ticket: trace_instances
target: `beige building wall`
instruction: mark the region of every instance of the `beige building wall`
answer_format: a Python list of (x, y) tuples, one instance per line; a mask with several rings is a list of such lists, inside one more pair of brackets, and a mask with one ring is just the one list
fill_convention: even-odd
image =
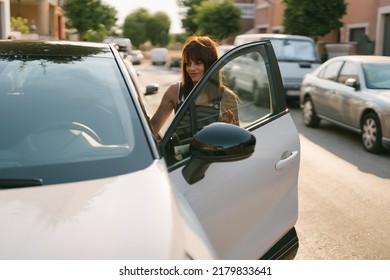
[(58, 0), (25, 0), (21, 1), (17, 0), (10, 0), (11, 2), (10, 8), (12, 17), (20, 17), (27, 18), (30, 23), (35, 23), (36, 31), (32, 30), (31, 32), (35, 33), (42, 39), (56, 40), (65, 38), (65, 24), (63, 12)]
[[(335, 30), (324, 36), (317, 38), (317, 43), (321, 54), (324, 50), (324, 46), (329, 43), (347, 43), (351, 45), (350, 53), (369, 54), (381, 54), (389, 52), (390, 36), (390, 0), (345, 0), (347, 7), (347, 14), (341, 18), (343, 25), (339, 30)], [(282, 0), (256, 0), (254, 26), (251, 33), (283, 33), (283, 16), (285, 5)]]
[(265, 33), (283, 33), (283, 26), (282, 24), (283, 20), (283, 16), (285, 7), (282, 0), (256, 0), (255, 13), (255, 20), (254, 25), (256, 32)]
[(11, 20), (10, 11), (10, 4), (9, 0), (0, 0), (0, 39), (7, 39), (10, 35), (10, 18)]

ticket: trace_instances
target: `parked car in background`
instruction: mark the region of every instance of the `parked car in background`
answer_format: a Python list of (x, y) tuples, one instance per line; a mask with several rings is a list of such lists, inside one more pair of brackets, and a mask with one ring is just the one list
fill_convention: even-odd
[(105, 43), (110, 43), (116, 45), (119, 52), (122, 56), (122, 57), (126, 58), (130, 53), (132, 51), (132, 47), (131, 40), (128, 38), (122, 38), (115, 37), (111, 38), (107, 38), (102, 41)]
[(300, 87), (305, 74), (311, 72), (321, 64), (320, 57), (315, 42), (309, 37), (296, 35), (280, 34), (272, 34), (260, 33), (258, 34), (244, 34), (236, 36), (234, 41), (234, 45), (240, 45), (245, 43), (263, 40), (270, 40), (273, 46), (279, 65), (287, 99), (299, 101)]
[(167, 63), (168, 57), (168, 49), (166, 48), (154, 48), (152, 49), (151, 50), (151, 61), (153, 65), (164, 65)]
[(312, 73), (306, 75), (302, 83), (300, 100), (303, 114), (303, 120), (305, 124), (310, 127), (318, 127), (322, 118), (326, 120), (361, 134), (362, 144), (367, 151), (376, 153), (381, 152), (386, 148), (390, 150), (390, 57), (380, 56), (360, 56), (353, 55), (349, 56), (341, 56), (330, 59)]
[(270, 96), (269, 85), (265, 61), (263, 61), (263, 57), (257, 53), (249, 53), (245, 54), (232, 61), (231, 60), (229, 70), (224, 72), (225, 78), (229, 81), (229, 85), (240, 98), (249, 98), (257, 105), (264, 105), (267, 109), (270, 105)]
[(219, 57), (223, 56), (226, 53), (230, 50), (234, 48), (236, 46), (232, 45), (219, 45), (217, 48)]
[(169, 65), (169, 68), (173, 69), (172, 68), (180, 69), (181, 67), (181, 58), (176, 58), (172, 59)]
[[(286, 105), (279, 69), (271, 43), (259, 42), (239, 47), (215, 63), (198, 83), (174, 117), (160, 142), (155, 139), (149, 125), (149, 117), (142, 102), (140, 85), (131, 62), (122, 58), (113, 44), (55, 41), (0, 41), (0, 229), (0, 260), (23, 259), (116, 259), (156, 260), (163, 259), (281, 259), (294, 257), (299, 245), (295, 226), (298, 216), (298, 177), (300, 161), (300, 145), (298, 133)], [(244, 53), (258, 53), (267, 64), (267, 79), (272, 97), (268, 107), (261, 107), (248, 100), (239, 103), (240, 120), (239, 125), (218, 122), (224, 104), (200, 104), (198, 99), (205, 100), (204, 93), (219, 89), (220, 72)], [(154, 85), (149, 92), (158, 90)]]
[(143, 55), (141, 50), (132, 50), (131, 52), (130, 50), (131, 61), (134, 65), (138, 65), (141, 64), (144, 58), (144, 55)]

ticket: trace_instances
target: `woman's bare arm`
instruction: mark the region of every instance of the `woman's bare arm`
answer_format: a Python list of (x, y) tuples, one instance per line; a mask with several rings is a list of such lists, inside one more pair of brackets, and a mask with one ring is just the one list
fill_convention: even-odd
[(176, 83), (169, 86), (169, 87), (164, 94), (164, 95), (157, 109), (150, 122), (155, 136), (158, 137), (159, 133), (159, 132), (169, 117), (172, 112), (175, 108), (177, 102), (178, 96), (178, 84)]
[(238, 104), (239, 100), (236, 94), (229, 90), (230, 89), (225, 89), (224, 94), (221, 101), (222, 111), (222, 115), (220, 121), (231, 123), (237, 125), (239, 125), (239, 115)]

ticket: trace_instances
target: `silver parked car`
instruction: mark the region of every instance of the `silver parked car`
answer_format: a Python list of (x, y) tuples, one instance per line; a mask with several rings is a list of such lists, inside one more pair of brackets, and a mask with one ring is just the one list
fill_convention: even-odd
[(303, 119), (306, 126), (313, 127), (318, 127), (322, 118), (341, 126), (360, 133), (364, 148), (369, 152), (378, 153), (386, 149), (390, 149), (390, 57), (380, 56), (353, 56), (341, 56), (330, 59), (314, 71), (305, 76), (301, 89), (300, 101), (303, 112)]
[(141, 50), (132, 50), (131, 52), (130, 50), (130, 55), (131, 61), (133, 65), (137, 65), (141, 64), (144, 58), (144, 55), (143, 55)]

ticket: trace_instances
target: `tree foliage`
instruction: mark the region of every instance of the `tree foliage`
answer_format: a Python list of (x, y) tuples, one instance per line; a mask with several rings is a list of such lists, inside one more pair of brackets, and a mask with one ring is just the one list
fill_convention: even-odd
[(123, 36), (131, 39), (133, 45), (137, 48), (142, 44), (149, 41), (156, 46), (166, 46), (169, 42), (169, 31), (171, 23), (170, 19), (166, 13), (162, 12), (158, 12), (152, 15), (144, 8), (139, 8), (131, 13), (126, 17), (122, 28), (123, 30)]
[(178, 5), (184, 9), (185, 11), (183, 15), (182, 24), (182, 26), (188, 34), (195, 34), (198, 30), (198, 24), (196, 20), (195, 19), (197, 13), (196, 8), (198, 6), (203, 2), (207, 1), (205, 0), (177, 0)]
[(169, 16), (166, 13), (162, 12), (158, 12), (153, 15), (150, 18), (146, 25), (147, 33), (152, 44), (152, 45), (157, 46), (161, 46), (163, 47), (168, 45), (169, 39), (169, 31), (171, 23)]
[(286, 8), (284, 13), (283, 24), (285, 28), (285, 33), (308, 36), (315, 38), (318, 36), (324, 36), (333, 30), (341, 27), (342, 23), (340, 20), (346, 13), (347, 6), (344, 0), (283, 0), (286, 5)]
[(87, 32), (91, 32), (104, 33), (111, 29), (115, 24), (117, 20), (117, 11), (115, 8), (105, 4), (103, 4), (101, 0), (65, 0), (63, 4), (64, 13), (68, 20), (67, 25), (70, 28), (76, 28), (80, 35), (80, 39), (84, 41)]
[(222, 1), (203, 1), (200, 5), (196, 7), (196, 14), (194, 17), (195, 21), (198, 26), (197, 33), (203, 35), (207, 35), (216, 39), (222, 40), (226, 38), (239, 32), (240, 30), (240, 21), (241, 11), (239, 7), (235, 6), (231, 0), (224, 0)]
[(131, 39), (132, 44), (137, 48), (143, 43), (147, 41), (148, 39), (146, 24), (150, 17), (150, 13), (145, 8), (140, 8), (131, 13), (125, 18), (124, 23), (122, 28), (123, 30), (123, 36)]

